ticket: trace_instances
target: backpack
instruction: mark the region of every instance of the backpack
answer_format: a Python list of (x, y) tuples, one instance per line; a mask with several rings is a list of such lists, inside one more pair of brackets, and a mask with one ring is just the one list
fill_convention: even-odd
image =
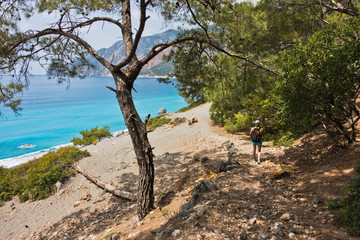
[(262, 133), (259, 131), (261, 131), (261, 127), (258, 128), (256, 127), (254, 128), (253, 129), (251, 136), (253, 142), (261, 142), (262, 138)]

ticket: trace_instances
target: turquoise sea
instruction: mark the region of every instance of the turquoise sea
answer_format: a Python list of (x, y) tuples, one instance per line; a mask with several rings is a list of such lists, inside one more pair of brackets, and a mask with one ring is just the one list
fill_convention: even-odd
[[(4, 115), (0, 120), (0, 165), (11, 167), (43, 154), (52, 149), (65, 144), (69, 144), (72, 137), (81, 137), (80, 131), (98, 126), (100, 128), (107, 124), (110, 128), (110, 132), (114, 132), (126, 129), (120, 109), (114, 93), (104, 86), (114, 87), (113, 77), (88, 77), (84, 79), (72, 79), (69, 85), (67, 83), (59, 84), (54, 80), (49, 80), (47, 76), (33, 76), (30, 80), (29, 88), (25, 90), (22, 96), (22, 110), (17, 117), (9, 108), (0, 107)], [(136, 107), (141, 118), (145, 118), (150, 113), (152, 117), (156, 116), (159, 109), (166, 108), (168, 112), (174, 112), (187, 105), (174, 86), (157, 83), (157, 79), (149, 78), (138, 78), (135, 82), (133, 96)], [(3, 76), (2, 82), (7, 77)]]

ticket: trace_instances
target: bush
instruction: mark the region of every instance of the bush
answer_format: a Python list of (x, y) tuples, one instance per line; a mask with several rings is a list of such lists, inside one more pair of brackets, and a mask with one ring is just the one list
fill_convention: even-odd
[[(356, 179), (352, 180), (346, 188), (348, 195), (343, 198), (339, 200), (334, 201), (327, 203), (328, 207), (331, 209), (342, 209), (335, 215), (335, 220), (342, 225), (345, 226), (350, 234), (356, 236), (360, 236), (360, 176)], [(355, 174), (360, 175), (360, 165), (359, 163), (355, 170)]]
[(154, 118), (150, 118), (146, 126), (147, 130), (151, 131), (154, 130), (159, 127), (170, 122), (172, 120), (169, 118), (167, 118), (162, 115), (160, 115)]
[(274, 145), (277, 146), (283, 146), (287, 147), (292, 145), (294, 142), (294, 134), (292, 132), (288, 131), (286, 132), (280, 132), (279, 136), (273, 140)]
[(80, 138), (74, 138), (70, 141), (74, 143), (74, 145), (88, 145), (93, 144), (95, 145), (101, 138), (113, 136), (109, 130), (110, 129), (107, 125), (100, 129), (99, 130), (97, 126), (96, 127), (89, 130), (84, 130), (79, 133), (84, 137)]
[(206, 102), (203, 100), (199, 100), (195, 102), (192, 102), (191, 104), (186, 107), (182, 108), (176, 112), (185, 112), (198, 106)]
[(43, 199), (51, 195), (54, 191), (56, 182), (63, 182), (75, 174), (74, 173), (70, 165), (82, 158), (91, 155), (86, 151), (82, 151), (74, 147), (64, 147), (55, 152), (48, 153), (42, 157), (25, 163), (14, 168), (8, 169), (0, 167), (0, 202), (11, 200), (16, 195), (18, 195), (21, 202), (29, 200), (36, 200)]
[(240, 113), (235, 114), (234, 117), (235, 118), (227, 119), (225, 121), (224, 129), (230, 132), (249, 131), (250, 131), (253, 121), (252, 117), (251, 116), (247, 114), (243, 114), (239, 112)]

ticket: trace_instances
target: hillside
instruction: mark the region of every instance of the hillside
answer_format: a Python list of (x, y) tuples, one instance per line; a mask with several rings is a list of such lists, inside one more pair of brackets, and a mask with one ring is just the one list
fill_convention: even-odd
[[(360, 150), (359, 144), (354, 144), (347, 150), (336, 148), (320, 133), (316, 132), (306, 135), (295, 143), (291, 149), (273, 147), (268, 143), (263, 147), (263, 162), (259, 165), (252, 160), (252, 147), (247, 135), (237, 135), (226, 133), (222, 128), (212, 124), (208, 114), (209, 104), (205, 104), (187, 112), (173, 116), (190, 118), (196, 116), (200, 121), (190, 126), (185, 123), (175, 127), (169, 126), (161, 127), (148, 135), (154, 148), (156, 177), (155, 184), (156, 209), (140, 222), (137, 218), (136, 204), (116, 198), (98, 188), (79, 175), (60, 187), (55, 195), (42, 201), (21, 204), (14, 200), (0, 208), (0, 219), (2, 226), (0, 233), (1, 239), (182, 239), (314, 239), (318, 240), (359, 239), (348, 235), (345, 229), (334, 222), (334, 212), (328, 210), (325, 202), (342, 196), (353, 173), (353, 167), (358, 158)], [(137, 167), (128, 134), (100, 142), (94, 146), (87, 147), (92, 156), (81, 160), (79, 165), (90, 174), (108, 182), (113, 182), (126, 191), (136, 192)], [(282, 163), (283, 167), (291, 172), (289, 176), (279, 177), (276, 173), (282, 170), (278, 162)]]
[[(140, 59), (149, 53), (151, 49), (154, 45), (172, 40), (176, 38), (178, 31), (174, 30), (168, 30), (168, 31), (150, 36), (146, 36), (141, 38), (139, 45), (136, 52), (139, 59)], [(171, 49), (168, 49), (159, 54), (148, 63), (143, 68), (140, 75), (145, 76), (165, 76), (173, 70), (172, 64), (163, 61), (163, 56), (168, 53)], [(98, 50), (98, 53), (103, 57), (114, 64), (124, 59), (125, 55), (123, 41), (121, 40), (112, 45), (111, 47)], [(82, 72), (86, 75), (95, 76), (102, 76), (109, 75), (108, 70), (98, 62), (95, 58), (91, 56), (88, 59), (91, 64), (94, 65), (94, 68), (85, 70)]]

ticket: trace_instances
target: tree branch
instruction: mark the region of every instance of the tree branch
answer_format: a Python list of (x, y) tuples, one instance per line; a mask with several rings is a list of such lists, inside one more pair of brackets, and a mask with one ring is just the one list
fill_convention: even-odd
[(91, 19), (87, 21), (86, 21), (65, 29), (69, 29), (74, 30), (74, 29), (83, 27), (88, 26), (94, 23), (99, 21), (103, 21), (115, 24), (116, 25), (121, 29), (123, 29), (123, 25), (118, 21), (114, 19), (107, 17), (95, 17)]
[(346, 14), (350, 16), (356, 17), (360, 15), (358, 13), (351, 10), (345, 6), (340, 3), (335, 1), (336, 0), (330, 0), (330, 4), (328, 4), (323, 1), (321, 1), (321, 4), (325, 7), (331, 10)]
[(275, 75), (277, 75), (279, 74), (278, 70), (274, 69), (266, 68), (268, 67), (263, 66), (263, 64), (254, 62), (255, 61), (248, 59), (250, 58), (245, 57), (235, 54), (231, 53), (224, 49), (218, 46), (212, 42), (205, 42), (217, 50), (231, 57), (237, 58), (248, 62), (258, 67), (259, 68), (271, 73)]
[(135, 54), (143, 32), (145, 27), (146, 20), (150, 17), (146, 17), (146, 9), (148, 5), (149, 5), (151, 1), (149, 1), (145, 2), (145, 0), (141, 0), (140, 5), (140, 21), (139, 28), (136, 33), (133, 45), (129, 54), (123, 61), (118, 64), (117, 64), (114, 66), (115, 70), (120, 69), (125, 66), (131, 61)]
[(50, 35), (58, 35), (66, 37), (73, 40), (81, 45), (95, 58), (103, 65), (108, 69), (111, 71), (113, 67), (108, 61), (98, 54), (98, 52), (89, 44), (84, 40), (78, 36), (73, 34), (70, 32), (66, 32), (59, 29), (53, 29), (49, 28), (38, 32), (34, 34), (29, 35), (16, 41), (15, 42), (9, 49), (9, 52), (13, 51), (16, 48), (22, 44), (25, 43), (30, 40)]
[(187, 37), (178, 38), (174, 40), (164, 43), (156, 44), (158, 45), (153, 46), (148, 55), (141, 59), (140, 62), (140, 66), (142, 67), (158, 54), (167, 48), (172, 46), (186, 41), (194, 40), (196, 39), (192, 36), (185, 36)]
[(118, 189), (110, 184), (103, 182), (96, 178), (91, 176), (85, 171), (81, 169), (78, 165), (75, 164), (71, 167), (73, 167), (73, 169), (82, 175), (97, 186), (118, 197), (135, 202), (136, 200), (136, 196), (133, 194), (128, 192), (122, 191)]

